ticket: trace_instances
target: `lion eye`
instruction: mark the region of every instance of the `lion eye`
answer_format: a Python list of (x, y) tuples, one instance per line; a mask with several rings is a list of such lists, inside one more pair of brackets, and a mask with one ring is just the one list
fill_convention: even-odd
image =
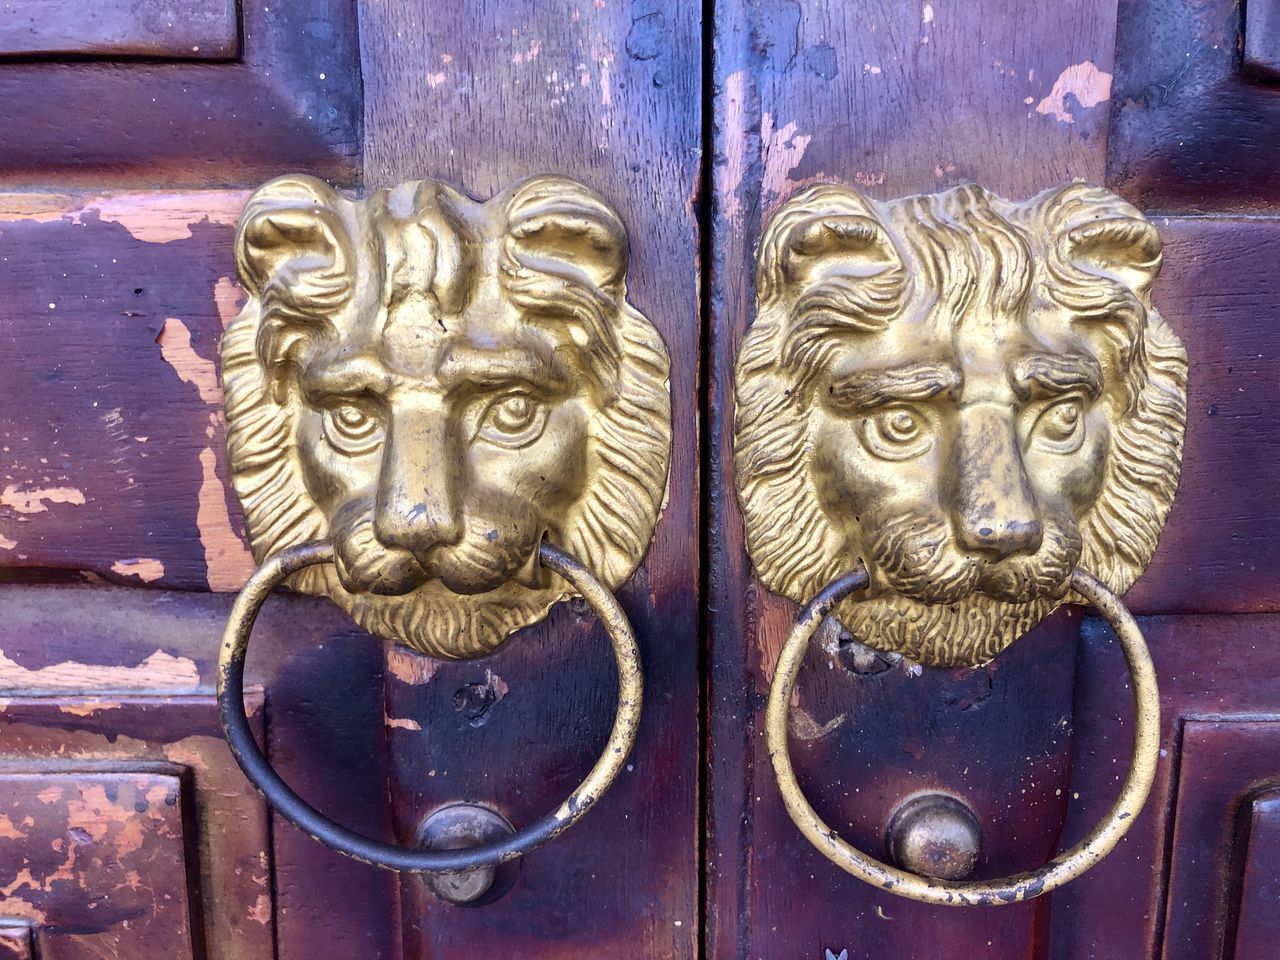
[(932, 445), (932, 436), (929, 423), (921, 413), (908, 407), (898, 406), (886, 408), (862, 420), (863, 438), (866, 445), (877, 457), (889, 460), (900, 460), (913, 458), (922, 454)]
[(516, 449), (529, 445), (541, 436), (550, 410), (546, 405), (527, 393), (519, 392), (505, 395), (493, 401), (485, 411), (477, 435), (481, 439), (499, 446)]
[(1079, 448), (1083, 441), (1085, 419), (1082, 399), (1075, 397), (1070, 397), (1053, 403), (1041, 412), (1033, 426), (1032, 435), (1033, 439), (1053, 452), (1062, 453), (1069, 453)]
[(373, 451), (382, 443), (384, 431), (381, 419), (353, 404), (341, 404), (326, 409), (323, 418), (323, 426), (326, 439), (333, 447), (350, 456), (361, 455)]

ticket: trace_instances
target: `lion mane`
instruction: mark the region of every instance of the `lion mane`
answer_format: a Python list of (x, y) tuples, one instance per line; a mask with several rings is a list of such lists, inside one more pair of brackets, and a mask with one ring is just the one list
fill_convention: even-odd
[[(231, 480), (243, 508), (252, 552), (258, 561), (291, 546), (327, 537), (329, 520), (310, 495), (298, 446), (298, 404), (292, 403), (302, 346), (318, 338), (340, 345), (353, 333), (328, 319), (353, 295), (356, 271), (377, 271), (370, 252), (352, 240), (374, 228), (374, 211), (405, 208), (437, 230), (422, 233), (422, 259), (449, 255), (447, 233), (458, 228), (457, 212), (481, 205), (433, 180), (414, 181), (356, 203), (342, 197), (321, 180), (291, 175), (264, 185), (249, 200), (236, 237), (237, 265), (249, 299), (222, 337), (221, 356)], [(596, 218), (625, 252), (625, 229), (608, 203), (582, 185), (562, 177), (540, 176), (521, 181), (482, 206), (498, 205), (504, 218), (499, 281), (507, 298), (519, 307), (579, 320), (601, 343), (588, 355), (610, 398), (589, 427), (588, 488), (559, 526), (558, 543), (612, 590), (628, 580), (642, 561), (665, 504), (671, 441), (669, 359), (661, 335), (626, 298), (625, 271), (605, 288), (588, 283), (585, 271), (554, 257), (528, 255), (519, 239), (557, 212)], [(304, 593), (333, 598), (366, 630), (439, 658), (471, 658), (492, 652), (515, 630), (541, 620), (554, 604), (575, 594), (560, 578), (538, 590), (511, 583), (477, 596), (461, 596), (432, 580), (402, 596), (353, 595), (343, 588), (331, 564), (305, 568), (290, 583)], [(274, 237), (247, 242), (246, 230), (260, 214), (275, 214), (284, 224), (273, 229), (282, 250), (321, 237), (312, 255), (299, 261), (259, 249)]]
[[(822, 184), (803, 189), (780, 208), (761, 239), (757, 260), (757, 315), (740, 348), (735, 375), (735, 471), (749, 554), (764, 585), (801, 604), (861, 560), (819, 502), (809, 464), (813, 443), (808, 423), (816, 379), (850, 333), (883, 329), (908, 307), (940, 290), (946, 298), (986, 286), (996, 298), (1025, 298), (1037, 287), (1081, 322), (1106, 319), (1108, 335), (1116, 337), (1123, 365), (1125, 409), (1113, 428), (1101, 493), (1078, 523), (1083, 542), (1080, 564), (1120, 595), (1126, 592), (1151, 558), (1177, 488), (1186, 416), (1187, 358), (1182, 344), (1151, 303), (1150, 289), (1162, 263), (1159, 236), (1136, 209), (1106, 190), (1079, 182), (1047, 190), (1024, 204), (1013, 204), (972, 185), (883, 204), (842, 186)], [(844, 601), (835, 613), (855, 639), (935, 666), (961, 666), (985, 663), (1065, 600), (1042, 599), (1016, 605), (975, 593), (956, 604), (911, 604), (910, 613), (894, 623), (869, 622), (856, 595)], [(888, 267), (867, 277), (839, 271), (797, 289), (793, 260), (817, 231), (828, 231), (821, 243), (868, 246), (892, 238), (881, 254)], [(985, 638), (972, 648), (959, 648), (948, 634), (959, 616)], [(856, 237), (860, 224), (882, 227)]]

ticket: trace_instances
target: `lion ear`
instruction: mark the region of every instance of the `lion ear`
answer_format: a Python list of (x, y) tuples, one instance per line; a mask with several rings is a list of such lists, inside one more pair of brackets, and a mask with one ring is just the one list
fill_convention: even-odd
[(336, 210), (341, 198), (329, 185), (313, 177), (299, 175), (278, 178), (265, 184), (250, 197), (240, 221), (235, 243), (235, 257), (242, 285), (251, 296), (260, 297), (271, 283), (280, 282), (287, 286), (306, 285), (308, 280), (326, 286), (325, 279), (347, 273), (346, 231)]
[(819, 184), (802, 190), (786, 202), (773, 218), (762, 239), (758, 256), (757, 293), (762, 302), (771, 301), (787, 290), (798, 292), (826, 283), (849, 286), (902, 268), (901, 257), (871, 201), (852, 189), (832, 184)]
[(1094, 220), (1071, 228), (1066, 235), (1066, 256), (1072, 263), (1091, 274), (1110, 278), (1120, 282), (1144, 297), (1148, 296), (1151, 288), (1161, 269), (1163, 243), (1154, 226), (1141, 216), (1120, 216)]
[(583, 185), (567, 178), (545, 176), (526, 181), (518, 187), (508, 206), (508, 232), (514, 246), (513, 252), (518, 263), (540, 272), (569, 279), (616, 295), (625, 276), (629, 254), (626, 231), (618, 215), (603, 198)]

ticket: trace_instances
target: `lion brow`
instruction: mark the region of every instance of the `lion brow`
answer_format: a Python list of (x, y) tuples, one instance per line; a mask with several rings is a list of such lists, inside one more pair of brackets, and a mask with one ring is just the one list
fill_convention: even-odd
[(1102, 387), (1102, 372), (1098, 361), (1087, 353), (1069, 353), (1064, 355), (1042, 354), (1033, 354), (1020, 359), (1013, 364), (1010, 377), (1015, 390), (1022, 399), (1029, 397), (1036, 386), (1053, 395), (1083, 388), (1094, 400), (1100, 395)]
[(837, 403), (859, 409), (871, 409), (896, 402), (926, 400), (945, 392), (956, 389), (961, 383), (960, 372), (950, 365), (931, 363), (920, 363), (899, 367), (853, 373), (832, 382), (829, 392)]

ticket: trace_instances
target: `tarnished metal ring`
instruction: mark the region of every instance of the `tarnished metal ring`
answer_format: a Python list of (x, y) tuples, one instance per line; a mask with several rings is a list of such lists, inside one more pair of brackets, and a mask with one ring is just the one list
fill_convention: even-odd
[(1090, 574), (1078, 568), (1072, 571), (1071, 587), (1109, 622), (1122, 646), (1132, 681), (1135, 715), (1132, 762), (1119, 796), (1105, 818), (1081, 841), (1036, 870), (987, 881), (951, 881), (925, 877), (895, 868), (863, 853), (839, 837), (812, 809), (797, 782), (788, 751), (789, 710), (797, 676), (816, 629), (839, 601), (870, 583), (865, 567), (861, 565), (823, 588), (805, 607), (782, 650), (770, 691), (766, 714), (766, 744), (784, 804), (803, 835), (832, 862), (854, 876), (891, 893), (927, 903), (954, 906), (992, 905), (1024, 901), (1051, 891), (1085, 873), (1113, 849), (1143, 807), (1152, 786), (1159, 754), (1159, 701), (1155, 672), (1146, 643), (1133, 617), (1114, 594)]
[(579, 561), (544, 541), (540, 548), (539, 560), (571, 585), (602, 620), (609, 635), (618, 668), (619, 698), (613, 727), (602, 755), (574, 793), (554, 812), (505, 839), (481, 846), (452, 850), (412, 849), (371, 839), (333, 822), (301, 799), (271, 767), (251, 732), (243, 702), (243, 672), (250, 634), (259, 609), (270, 593), (288, 576), (307, 566), (334, 561), (334, 549), (328, 541), (315, 541), (288, 548), (268, 558), (249, 580), (236, 600), (224, 632), (217, 676), (217, 694), (223, 732), (242, 770), (265, 800), (281, 815), (322, 844), (362, 862), (392, 870), (411, 872), (456, 873), (500, 864), (516, 858), (553, 839), (582, 817), (614, 782), (634, 744), (642, 705), (643, 679), (638, 647), (631, 626), (614, 596)]

